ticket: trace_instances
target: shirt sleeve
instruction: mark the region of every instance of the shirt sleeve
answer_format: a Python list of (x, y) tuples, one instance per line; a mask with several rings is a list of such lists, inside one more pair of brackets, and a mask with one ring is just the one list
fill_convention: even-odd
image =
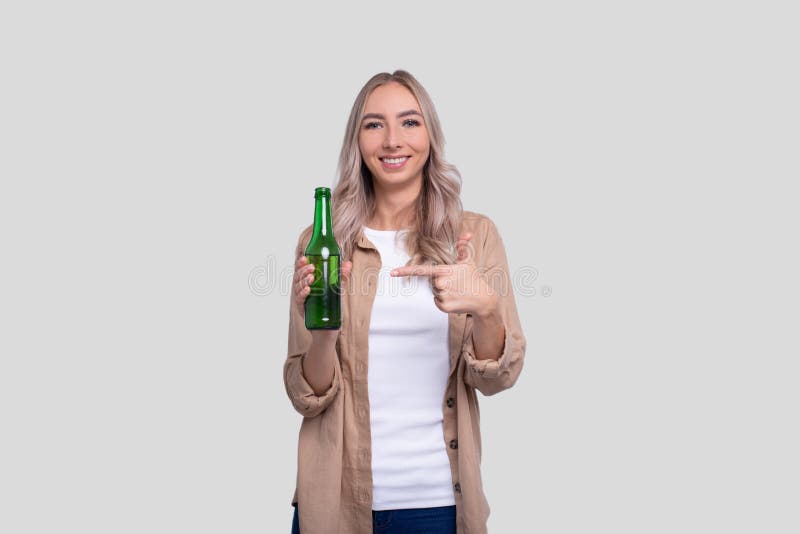
[[(322, 413), (333, 401), (339, 390), (341, 382), (341, 371), (339, 359), (337, 357), (334, 364), (334, 374), (331, 386), (321, 395), (316, 395), (313, 389), (304, 376), (302, 362), (312, 343), (311, 333), (306, 329), (302, 309), (297, 306), (290, 293), (290, 311), (288, 341), (288, 354), (284, 366), (284, 382), (289, 399), (296, 410), (305, 417), (314, 417)], [(310, 236), (310, 227), (301, 234), (296, 251), (295, 258), (299, 258)]]
[(482, 272), (486, 277), (490, 286), (499, 296), (504, 325), (504, 346), (496, 359), (476, 359), (471, 327), (462, 349), (462, 356), (466, 362), (464, 380), (466, 384), (477, 389), (487, 397), (514, 386), (522, 370), (526, 348), (526, 341), (521, 327), (512, 286), (504, 245), (495, 224), (489, 219), (483, 249)]

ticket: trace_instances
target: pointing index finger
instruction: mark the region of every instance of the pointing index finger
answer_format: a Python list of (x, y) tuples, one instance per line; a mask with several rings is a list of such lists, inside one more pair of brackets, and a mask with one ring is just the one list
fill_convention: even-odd
[(390, 276), (396, 277), (401, 276), (431, 276), (437, 274), (443, 274), (450, 271), (450, 265), (440, 265), (424, 264), (420, 265), (402, 266), (394, 269), (390, 272)]

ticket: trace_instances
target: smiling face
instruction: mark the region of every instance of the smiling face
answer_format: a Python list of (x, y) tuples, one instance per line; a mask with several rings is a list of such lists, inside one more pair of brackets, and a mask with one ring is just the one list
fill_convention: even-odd
[(407, 88), (397, 82), (390, 82), (376, 88), (367, 99), (359, 130), (359, 146), (362, 157), (367, 167), (371, 171), (376, 189), (401, 188), (412, 184), (421, 187), (423, 169), (430, 153), (430, 142), (428, 132), (417, 100)]

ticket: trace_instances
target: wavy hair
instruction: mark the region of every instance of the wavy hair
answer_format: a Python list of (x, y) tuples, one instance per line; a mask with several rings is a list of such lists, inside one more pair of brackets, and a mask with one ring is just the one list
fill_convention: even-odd
[(457, 168), (444, 159), (444, 137), (439, 119), (432, 101), (423, 86), (407, 71), (397, 70), (392, 73), (380, 73), (370, 78), (357, 95), (349, 116), (338, 163), (337, 180), (333, 187), (332, 200), (334, 234), (340, 247), (343, 259), (349, 259), (362, 231), (363, 226), (375, 210), (375, 194), (371, 173), (362, 158), (359, 146), (360, 125), (367, 99), (375, 88), (391, 82), (396, 82), (404, 86), (413, 94), (420, 106), (430, 140), (430, 151), (428, 159), (423, 168), (423, 182), (421, 192), (416, 202), (414, 222), (406, 235), (405, 244), (410, 257), (409, 264), (436, 263), (453, 263), (455, 259), (455, 247), (463, 210), (460, 197), (461, 185), (461, 176)]

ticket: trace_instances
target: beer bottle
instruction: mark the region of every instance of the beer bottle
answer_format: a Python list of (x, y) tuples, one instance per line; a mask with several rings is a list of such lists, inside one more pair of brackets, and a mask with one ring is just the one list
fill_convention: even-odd
[(328, 187), (316, 187), (315, 192), (315, 210), (313, 232), (305, 253), (309, 263), (314, 265), (313, 280), (305, 304), (305, 325), (307, 329), (339, 329), (341, 325), (340, 264), (340, 249), (333, 236), (330, 204), (331, 192)]

